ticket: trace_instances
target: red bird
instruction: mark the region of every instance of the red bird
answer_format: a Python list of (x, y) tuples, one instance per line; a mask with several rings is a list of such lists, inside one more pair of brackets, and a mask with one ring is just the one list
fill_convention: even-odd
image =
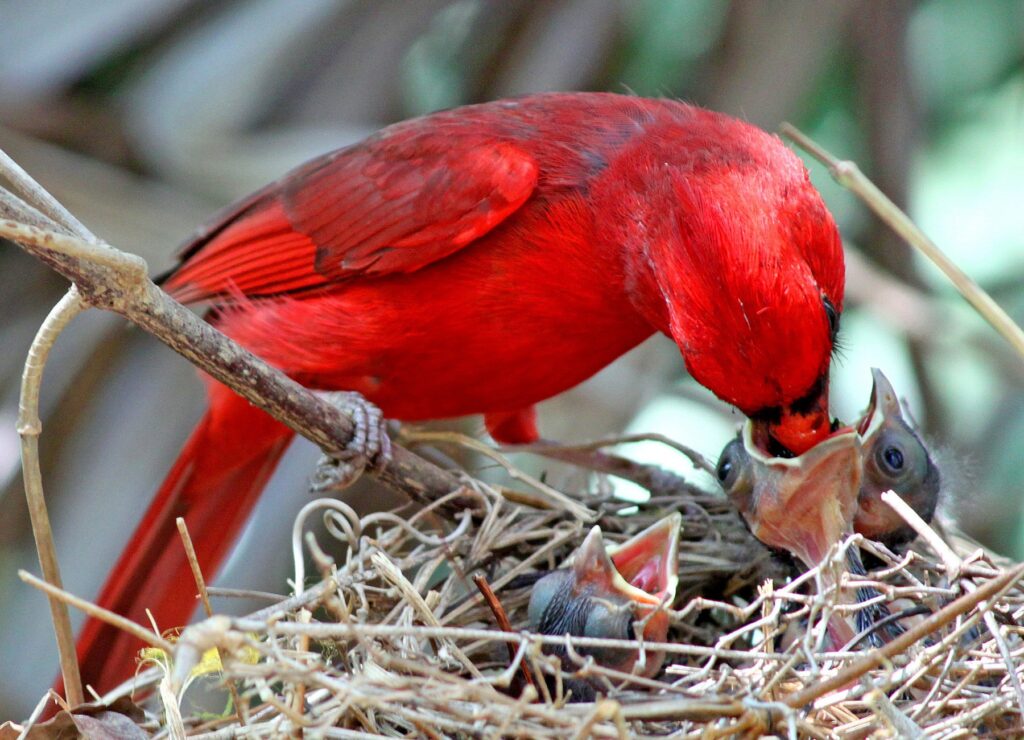
[[(844, 267), (838, 231), (800, 160), (775, 137), (741, 121), (682, 103), (608, 94), (573, 93), (539, 95), (453, 109), (390, 126), (360, 143), (319, 157), (222, 212), (184, 247), (181, 263), (164, 285), (179, 301), (212, 301), (211, 321), (237, 341), (310, 388), (358, 391), (393, 419), (414, 420), (482, 413), (492, 437), (505, 443), (536, 439), (534, 404), (576, 385), (658, 330), (676, 340), (691, 376), (756, 421), (766, 438), (798, 453), (829, 434), (827, 375), (843, 297)], [(210, 385), (210, 404), (102, 591), (98, 603), (145, 624), (147, 607), (163, 629), (187, 622), (195, 606), (193, 581), (173, 525), (175, 516), (186, 517), (205, 574), (214, 576), (293, 433), (224, 387)], [(132, 674), (136, 642), (92, 620), (78, 641), (84, 679), (101, 691)]]

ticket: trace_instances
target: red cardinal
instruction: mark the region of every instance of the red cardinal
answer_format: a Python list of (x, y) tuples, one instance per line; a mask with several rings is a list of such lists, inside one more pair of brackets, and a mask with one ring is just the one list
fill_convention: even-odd
[[(828, 435), (827, 373), (843, 297), (844, 260), (836, 227), (800, 161), (779, 139), (743, 122), (678, 102), (605, 94), (543, 94), (454, 109), (390, 126), (360, 143), (319, 157), (224, 211), (184, 247), (181, 263), (164, 285), (178, 300), (213, 302), (212, 321), (228, 335), (299, 381), (313, 388), (358, 391), (394, 419), (413, 420), (483, 413), (490, 433), (501, 442), (528, 442), (537, 438), (533, 405), (582, 381), (658, 330), (676, 340), (691, 376), (756, 420), (766, 437), (797, 453)], [(293, 433), (222, 386), (210, 385), (210, 405), (100, 594), (99, 603), (145, 624), (148, 607), (162, 628), (186, 623), (195, 608), (194, 587), (174, 525), (175, 516), (186, 517), (204, 573), (213, 578)], [(137, 644), (122, 634), (90, 620), (78, 643), (84, 679), (101, 691), (132, 674)]]

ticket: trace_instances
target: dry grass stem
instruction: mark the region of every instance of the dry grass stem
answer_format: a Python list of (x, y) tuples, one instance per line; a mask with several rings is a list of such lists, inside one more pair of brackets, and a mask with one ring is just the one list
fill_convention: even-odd
[(817, 143), (790, 124), (784, 123), (780, 129), (781, 133), (802, 148), (827, 167), (833, 179), (861, 199), (884, 222), (909, 244), (927, 258), (941, 270), (960, 293), (990, 325), (1004, 337), (1020, 356), (1024, 358), (1024, 332), (992, 298), (989, 294), (955, 264), (915, 225), (912, 220), (869, 180), (854, 162), (837, 158)]
[(32, 575), (24, 570), (19, 570), (18, 574), (20, 579), (29, 585), (34, 587), (72, 607), (76, 608), (121, 630), (129, 633), (152, 646), (167, 652), (173, 651), (173, 645), (155, 632), (148, 630), (121, 616), (93, 604)]

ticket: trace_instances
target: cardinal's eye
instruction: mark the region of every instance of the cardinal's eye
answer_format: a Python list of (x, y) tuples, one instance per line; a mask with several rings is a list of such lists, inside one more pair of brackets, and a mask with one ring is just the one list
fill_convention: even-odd
[(823, 305), (829, 325), (831, 338), (834, 342), (839, 332), (840, 316), (835, 306), (828, 297), (823, 297)]
[(717, 469), (717, 476), (720, 482), (724, 484), (732, 470), (734, 466), (733, 462), (731, 460), (723, 458), (719, 463)]

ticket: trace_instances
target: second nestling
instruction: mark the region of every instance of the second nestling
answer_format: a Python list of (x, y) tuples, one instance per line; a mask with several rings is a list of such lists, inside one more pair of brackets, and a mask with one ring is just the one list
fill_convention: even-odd
[[(669, 624), (668, 610), (675, 599), (678, 582), (678, 540), (682, 517), (675, 511), (622, 544), (606, 549), (600, 526), (593, 527), (568, 566), (552, 572), (537, 582), (531, 595), (528, 612), (531, 629), (543, 634), (653, 642), (666, 642)], [(610, 647), (581, 646), (574, 651), (584, 658), (589, 657), (606, 669), (648, 677), (658, 674), (664, 660), (664, 653), (651, 650), (642, 651)], [(591, 679), (567, 681), (574, 701), (591, 700), (602, 687), (599, 670)], [(571, 673), (581, 667), (561, 645), (547, 652), (559, 657), (564, 671)]]

